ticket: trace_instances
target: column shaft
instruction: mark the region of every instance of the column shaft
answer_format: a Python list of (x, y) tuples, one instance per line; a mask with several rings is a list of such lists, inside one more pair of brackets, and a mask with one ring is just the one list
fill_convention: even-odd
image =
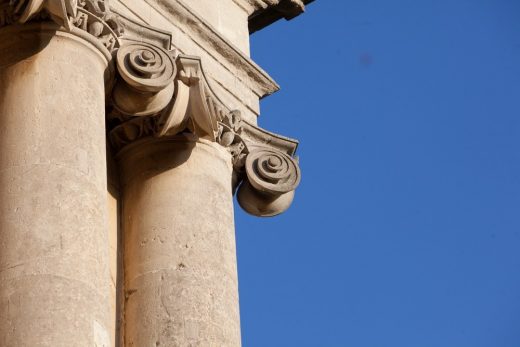
[(119, 156), (122, 177), (123, 213), (122, 220), (123, 230), (125, 281), (125, 346), (240, 346), (240, 336), (235, 241), (231, 182), (232, 170), (230, 154), (216, 143), (195, 140), (184, 136), (161, 140), (146, 140), (127, 146)]
[(99, 50), (85, 40), (57, 30), (57, 26), (47, 23), (5, 27), (0, 32), (0, 294), (0, 345), (7, 347), (64, 346), (111, 346), (109, 339), (109, 281), (107, 219), (104, 100), (104, 77), (108, 62)]

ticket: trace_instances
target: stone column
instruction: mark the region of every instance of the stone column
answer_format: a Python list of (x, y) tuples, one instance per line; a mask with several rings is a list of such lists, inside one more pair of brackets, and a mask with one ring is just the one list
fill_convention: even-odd
[(122, 201), (121, 215), (124, 277), (123, 346), (241, 346), (233, 209), (233, 193), (237, 189), (239, 202), (250, 213), (261, 216), (273, 216), (289, 208), (299, 181), (299, 169), (293, 156), (298, 142), (263, 130), (242, 120), (240, 111), (228, 108), (213, 91), (203, 70), (200, 58), (175, 54), (156, 45), (130, 42), (123, 44), (117, 54), (117, 68), (122, 78), (118, 80), (112, 95), (113, 110), (108, 117), (114, 122), (109, 134), (118, 163)]
[(232, 196), (232, 170), (231, 155), (217, 143), (204, 140), (197, 140), (195, 135), (179, 135), (161, 139), (146, 138), (125, 147), (119, 154), (123, 203), (123, 228), (125, 288), (124, 346), (240, 346), (239, 310)]
[(0, 30), (0, 295), (0, 345), (7, 347), (64, 346), (111, 346), (109, 339), (109, 274), (107, 224), (105, 137), (105, 109), (104, 78), (107, 67), (107, 52), (95, 43), (63, 31), (54, 22), (7, 26)]

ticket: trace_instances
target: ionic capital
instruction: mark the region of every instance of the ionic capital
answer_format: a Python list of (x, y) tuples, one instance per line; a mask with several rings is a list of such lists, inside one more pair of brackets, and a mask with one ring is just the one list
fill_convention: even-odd
[(292, 203), (295, 190), (300, 183), (301, 175), (297, 158), (295, 154), (298, 143), (297, 141), (267, 131), (240, 119), (239, 111), (233, 111), (224, 117), (223, 121), (219, 123), (220, 127), (219, 136), (217, 140), (222, 146), (227, 147), (233, 157), (234, 175), (234, 186), (237, 190), (237, 199), (241, 207), (247, 212), (253, 215), (265, 217), (274, 216), (284, 212)]
[(119, 75), (119, 79), (114, 88), (112, 101), (118, 111), (127, 116), (148, 116), (157, 114), (165, 108), (172, 99), (174, 91), (174, 77), (176, 76), (177, 70), (174, 57), (172, 53), (156, 45), (140, 42), (129, 42), (118, 49), (116, 58)]
[(123, 42), (117, 53), (117, 68), (120, 76), (114, 89), (112, 100), (113, 107), (109, 115), (110, 133), (110, 141), (117, 152), (129, 144), (146, 137), (169, 137), (184, 132), (189, 132), (201, 138), (215, 142), (228, 149), (232, 157), (233, 169), (233, 184), (240, 205), (249, 213), (259, 216), (273, 216), (285, 211), (293, 201), (294, 191), (300, 182), (300, 172), (297, 161), (294, 156), (298, 142), (288, 138), (266, 131), (242, 119), (240, 111), (229, 108), (212, 89), (199, 57), (182, 55), (155, 45), (129, 41)]

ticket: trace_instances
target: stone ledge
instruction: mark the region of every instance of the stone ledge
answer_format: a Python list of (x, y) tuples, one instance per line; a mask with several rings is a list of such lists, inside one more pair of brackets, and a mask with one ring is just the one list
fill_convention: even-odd
[[(254, 93), (260, 98), (267, 96), (279, 90), (279, 85), (261, 68), (253, 61), (230, 42), (221, 36), (214, 27), (206, 23), (206, 21), (197, 14), (188, 6), (180, 1), (143, 0), (150, 6), (161, 13), (173, 24), (178, 23), (183, 23), (183, 30), (188, 29), (191, 37), (197, 42), (197, 38), (214, 49), (219, 55), (244, 73), (244, 77), (238, 76), (245, 84), (251, 86)], [(242, 80), (246, 75), (251, 81)]]
[(234, 0), (244, 2), (245, 1), (253, 5), (254, 11), (250, 14), (249, 21), (249, 30), (250, 34), (260, 30), (268, 26), (282, 18), (288, 20), (292, 19), (301, 14), (305, 11), (305, 6), (315, 0)]

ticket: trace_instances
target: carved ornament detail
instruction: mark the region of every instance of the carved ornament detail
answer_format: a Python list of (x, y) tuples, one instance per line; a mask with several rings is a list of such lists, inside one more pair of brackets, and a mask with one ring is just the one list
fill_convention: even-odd
[(219, 123), (219, 134), (217, 138), (217, 142), (228, 149), (232, 157), (233, 164), (235, 171), (242, 171), (248, 153), (248, 149), (246, 144), (242, 137), (242, 133), (243, 125), (240, 112), (241, 111), (235, 110), (230, 112), (225, 116), (222, 119)]
[(175, 90), (173, 82), (177, 72), (175, 61), (172, 53), (152, 44), (131, 42), (119, 48), (116, 59), (118, 71), (120, 77), (114, 88), (113, 95), (113, 105), (122, 113), (131, 116), (147, 116), (156, 114), (162, 110), (170, 103)]
[(110, 127), (110, 141), (116, 151), (139, 139), (152, 136), (157, 137), (173, 136), (182, 132), (191, 132), (198, 136), (218, 143), (229, 151), (232, 157), (233, 171), (233, 184), (240, 205), (249, 213), (260, 216), (273, 216), (285, 211), (293, 200), (294, 192), (300, 181), (300, 172), (297, 161), (293, 157), (297, 145), (296, 141), (266, 131), (243, 120), (240, 111), (228, 109), (212, 89), (202, 67), (200, 58), (176, 54), (153, 45), (129, 41), (122, 45), (117, 54), (117, 65), (120, 77), (113, 91), (112, 98), (113, 109), (109, 116), (114, 125)]
[(119, 44), (119, 38), (123, 32), (122, 26), (119, 23), (118, 17), (110, 11), (108, 0), (0, 0), (0, 28), (7, 25), (18, 23), (22, 24), (31, 21), (46, 20), (50, 18), (70, 32), (74, 32), (75, 29), (79, 29), (88, 34), (99, 42), (110, 52), (118, 48)]
[(298, 186), (300, 179), (299, 168), (296, 160), (280, 151), (267, 148), (254, 149), (247, 157), (246, 164), (246, 171), (250, 184), (259, 191), (269, 194), (283, 194), (292, 191)]
[(124, 30), (120, 24), (117, 16), (111, 12), (108, 4), (108, 0), (64, 0), (66, 1), (77, 2), (77, 10), (75, 14), (69, 15), (68, 21), (75, 27), (87, 32), (96, 38), (111, 52), (119, 47), (119, 38), (123, 33)]
[(237, 197), (240, 206), (249, 213), (254, 215), (267, 217), (279, 214), (289, 208), (294, 198), (294, 192), (300, 181), (300, 172), (297, 161), (288, 155), (278, 150), (267, 148), (259, 148), (249, 153), (246, 160), (246, 170), (247, 178), (243, 181), (238, 190)]

